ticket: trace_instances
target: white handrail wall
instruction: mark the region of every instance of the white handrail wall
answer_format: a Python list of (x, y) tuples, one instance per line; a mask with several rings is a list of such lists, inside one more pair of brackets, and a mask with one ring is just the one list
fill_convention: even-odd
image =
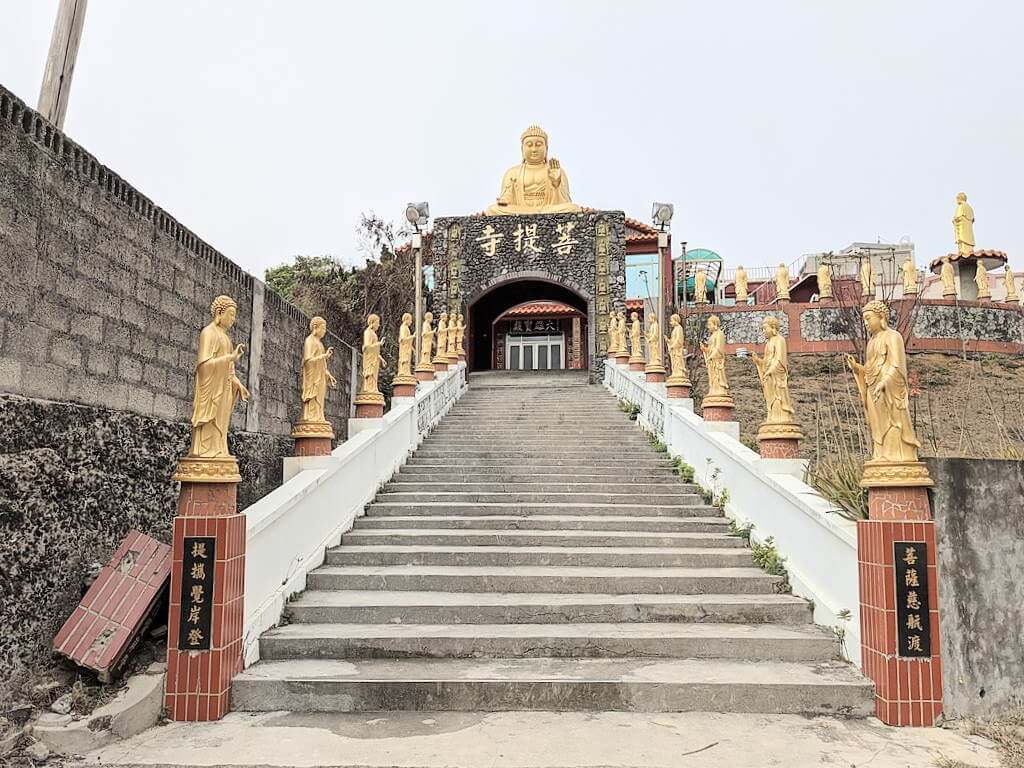
[[(785, 564), (794, 593), (814, 602), (814, 622), (845, 631), (844, 650), (849, 660), (860, 667), (859, 583), (855, 524), (834, 513), (835, 507), (808, 485), (788, 474), (779, 473), (772, 461), (763, 460), (716, 424), (710, 425), (692, 412), (692, 401), (674, 401), (666, 397), (663, 385), (645, 383), (642, 373), (630, 373), (625, 367), (609, 362), (605, 367), (605, 385), (619, 398), (640, 407), (638, 425), (656, 435), (667, 447), (669, 454), (695, 467), (695, 481), (716, 492), (726, 488), (730, 494), (724, 512), (740, 526), (753, 523), (752, 540), (760, 542), (771, 536), (778, 551), (787, 559)], [(838, 618), (843, 611), (849, 611), (849, 620)]]
[(259, 635), (278, 623), (289, 598), (305, 588), (307, 574), (324, 562), (326, 549), (337, 545), (379, 490), (405, 462), (426, 435), (466, 390), (466, 370), (464, 362), (431, 382), (419, 386), (415, 398), (393, 401), (393, 408), (372, 428), (364, 428), (336, 448), (330, 456), (300, 462), (310, 468), (300, 470), (281, 486), (246, 509), (246, 552), (243, 651), (246, 667), (259, 660)]

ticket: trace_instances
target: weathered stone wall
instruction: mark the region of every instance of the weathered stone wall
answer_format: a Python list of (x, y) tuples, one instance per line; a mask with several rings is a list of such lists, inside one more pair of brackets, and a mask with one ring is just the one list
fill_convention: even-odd
[[(587, 355), (592, 376), (601, 376), (603, 360), (598, 360), (596, 335), (598, 331), (597, 228), (600, 221), (608, 224), (608, 310), (625, 310), (625, 215), (619, 211), (595, 211), (578, 213), (517, 216), (477, 216), (440, 218), (436, 220), (431, 248), (437, 286), (434, 303), (435, 314), (452, 306), (468, 307), (494, 287), (518, 279), (541, 279), (568, 288), (587, 303), (588, 321)], [(453, 293), (449, 264), (452, 259), (458, 260), (458, 272)]]
[(835, 308), (815, 308), (803, 310), (800, 315), (800, 338), (809, 341), (831, 341), (846, 340), (850, 338), (848, 326), (844, 318), (843, 310)]
[(1005, 307), (965, 306), (919, 304), (914, 320), (913, 333), (915, 337), (923, 339), (963, 339), (1010, 343), (1024, 343), (1024, 314)]
[[(295, 411), (302, 343), (308, 332), (308, 319), (159, 208), (0, 87), (0, 392), (93, 405), (171, 420), (186, 420), (191, 413), (191, 378), (198, 332), (209, 320), (209, 304), (218, 293), (232, 296), (240, 306), (232, 337), (249, 349), (236, 366), (237, 375), (257, 396), (236, 411), (231, 425), (238, 430), (258, 423), (260, 431), (285, 435)], [(332, 367), (341, 387), (328, 398), (327, 415), (342, 436), (349, 413), (351, 349), (336, 337), (324, 341), (339, 350)], [(254, 368), (253, 352), (262, 345), (259, 368)], [(252, 317), (262, 317), (261, 327), (253, 328)]]
[(764, 336), (762, 330), (762, 324), (768, 316), (777, 318), (780, 324), (780, 333), (784, 336), (789, 336), (789, 320), (785, 313), (779, 311), (765, 310), (737, 313), (720, 313), (721, 328), (725, 335), (727, 344), (759, 344), (764, 342)]
[(942, 650), (944, 709), (948, 716), (986, 718), (999, 715), (1012, 707), (1024, 704), (1024, 645), (1020, 642), (1024, 619), (1024, 463), (1018, 461), (971, 459), (926, 459), (934, 482), (933, 509), (936, 525), (941, 645)]

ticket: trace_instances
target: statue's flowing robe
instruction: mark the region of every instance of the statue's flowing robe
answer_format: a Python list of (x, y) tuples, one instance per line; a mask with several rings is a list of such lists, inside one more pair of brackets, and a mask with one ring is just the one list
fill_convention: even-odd
[[(872, 336), (867, 345), (863, 375), (856, 377), (859, 393), (864, 405), (873, 441), (872, 459), (894, 461), (917, 461), (920, 444), (916, 438), (910, 418), (906, 355), (903, 340), (899, 333), (891, 329), (885, 329)], [(872, 388), (881, 381), (883, 392), (877, 399), (872, 394)]]
[(789, 423), (793, 421), (795, 412), (791, 402), (788, 386), (788, 372), (786, 342), (782, 336), (776, 335), (767, 340), (763, 357), (763, 362), (760, 366), (761, 380), (767, 407), (767, 423)]
[(325, 349), (321, 341), (311, 333), (304, 341), (302, 371), (302, 395), (303, 407), (302, 420), (310, 422), (321, 422), (325, 421), (324, 408), (327, 384), (327, 360), (322, 357), (325, 353)]
[(724, 396), (728, 395), (729, 388), (726, 380), (724, 347), (725, 343), (724, 331), (718, 330), (711, 334), (705, 355), (705, 362), (708, 372), (708, 396)]
[(414, 340), (413, 335), (408, 327), (403, 323), (400, 328), (399, 337), (399, 348), (397, 368), (397, 374), (401, 376), (411, 376), (412, 359), (414, 352)]
[(195, 373), (195, 384), (192, 420), (193, 433), (190, 455), (201, 457), (213, 457), (228, 456), (227, 436), (236, 393), (234, 374), (234, 362), (231, 357), (233, 346), (230, 338), (224, 329), (214, 323), (210, 323), (200, 332)]
[(671, 365), (671, 372), (672, 376), (679, 376), (683, 374), (685, 370), (684, 355), (685, 357), (683, 331), (681, 325), (676, 325), (673, 329), (671, 334), (669, 348), (669, 354)]
[(376, 333), (372, 328), (368, 328), (364, 331), (363, 346), (363, 386), (362, 391), (369, 393), (378, 392), (378, 380), (380, 364), (380, 354), (378, 338)]
[(641, 343), (641, 326), (639, 320), (633, 320), (630, 331), (631, 354), (634, 356), (639, 357), (643, 355), (643, 351)]
[(972, 207), (966, 202), (962, 202), (957, 205), (954, 216), (954, 226), (955, 236), (959, 249), (961, 253), (968, 253), (972, 251), (975, 245), (975, 238), (973, 229), (974, 215)]
[(979, 296), (986, 296), (990, 294), (990, 288), (987, 273), (983, 261), (979, 260), (977, 261), (975, 281), (978, 288)]
[(441, 319), (437, 327), (436, 334), (436, 357), (445, 357), (447, 350), (447, 344), (448, 328), (446, 319)]
[(659, 337), (660, 329), (656, 320), (653, 319), (648, 329), (647, 339), (648, 361), (651, 365), (660, 365), (662, 360), (662, 354), (660, 341)]
[[(560, 172), (560, 181), (557, 186), (551, 183), (547, 171), (547, 165), (536, 175), (530, 183), (524, 183), (528, 165), (524, 162), (507, 170), (502, 178), (500, 198), (508, 202), (508, 206), (492, 206), (487, 213), (502, 213), (502, 208), (517, 209), (542, 209), (546, 212), (574, 212), (581, 209), (571, 202), (568, 177), (563, 168)], [(514, 213), (515, 209), (507, 212)]]
[(944, 294), (953, 294), (956, 292), (955, 281), (955, 274), (952, 265), (949, 261), (944, 261), (941, 268), (940, 276), (943, 287)]

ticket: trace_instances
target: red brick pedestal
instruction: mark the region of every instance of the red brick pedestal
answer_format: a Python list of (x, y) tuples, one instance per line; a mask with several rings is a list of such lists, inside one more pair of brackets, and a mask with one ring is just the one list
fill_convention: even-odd
[(355, 417), (358, 418), (383, 418), (384, 408), (383, 403), (357, 403)]
[(664, 371), (660, 372), (647, 370), (645, 373), (645, 379), (646, 383), (662, 383), (665, 381), (666, 375)]
[(730, 396), (712, 395), (706, 395), (702, 401), (702, 415), (705, 421), (712, 421), (725, 422), (734, 421), (733, 414), (734, 402)]
[(869, 519), (857, 522), (860, 591), (861, 645), (863, 671), (875, 684), (876, 717), (888, 725), (931, 726), (942, 713), (942, 685), (934, 523), (931, 517), (926, 485), (908, 487), (886, 486), (869, 488)]
[(799, 444), (799, 440), (794, 438), (766, 438), (768, 439), (758, 439), (759, 455), (763, 458), (796, 459), (800, 459)]
[(615, 359), (616, 364), (621, 365), (628, 365), (629, 361), (629, 354), (625, 352), (620, 353), (616, 352)]
[(691, 384), (689, 381), (683, 382), (673, 382), (670, 376), (666, 381), (666, 390), (668, 399), (685, 399), (690, 397)]
[[(231, 680), (243, 667), (242, 642), (246, 531), (245, 516), (237, 512), (236, 498), (237, 480), (224, 482), (191, 482), (183, 479), (173, 531), (165, 706), (168, 718), (177, 721), (210, 721), (219, 719), (230, 710)], [(178, 477), (184, 473), (180, 464)]]
[(630, 371), (634, 371), (641, 372), (645, 370), (646, 363), (645, 359), (641, 358), (628, 358), (629, 368)]
[(416, 386), (415, 384), (394, 384), (393, 387), (392, 398), (407, 398), (415, 396)]
[(327, 456), (331, 454), (332, 448), (332, 439), (321, 437), (296, 437), (294, 440), (294, 456), (298, 457), (307, 456)]
[(418, 366), (415, 371), (415, 376), (418, 381), (423, 382), (430, 382), (435, 380), (435, 370), (432, 363), (429, 368)]
[(447, 360), (443, 359), (439, 359), (435, 357), (433, 363), (435, 372), (444, 372), (448, 370), (448, 364)]

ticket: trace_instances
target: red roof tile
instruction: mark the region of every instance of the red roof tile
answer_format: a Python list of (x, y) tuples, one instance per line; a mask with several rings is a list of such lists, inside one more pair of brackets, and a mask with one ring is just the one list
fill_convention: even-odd
[(517, 306), (505, 312), (501, 317), (516, 317), (546, 315), (570, 315), (581, 314), (575, 308), (559, 302), (543, 301), (537, 301)]

